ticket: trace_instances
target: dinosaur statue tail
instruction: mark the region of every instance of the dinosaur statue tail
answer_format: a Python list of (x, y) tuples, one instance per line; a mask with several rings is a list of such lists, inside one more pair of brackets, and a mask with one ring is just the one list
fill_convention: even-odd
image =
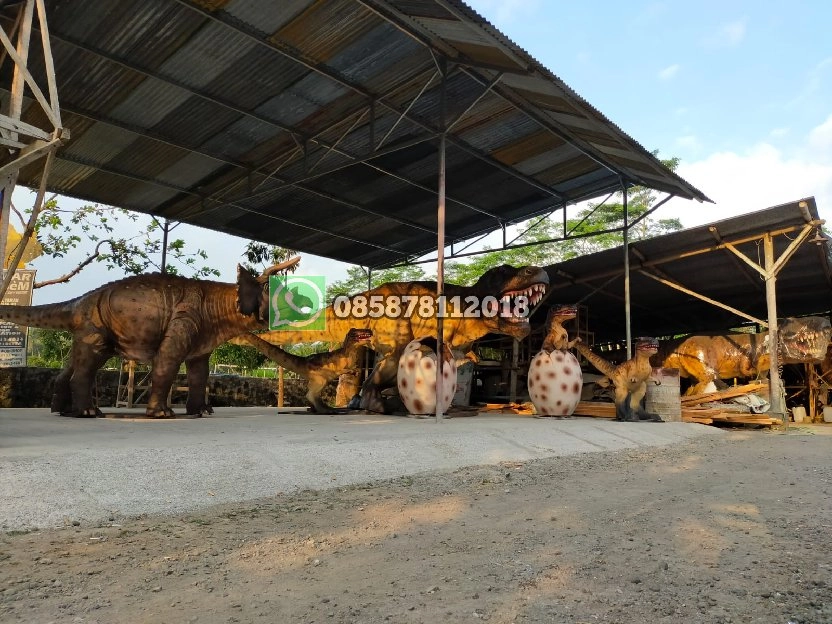
[(611, 377), (615, 368), (612, 364), (600, 356), (596, 354), (588, 347), (585, 344), (578, 342), (574, 346), (594, 367), (608, 377)]
[(279, 365), (298, 374), (305, 374), (306, 358), (289, 353), (283, 349), (260, 338), (256, 335), (251, 333), (247, 333), (236, 337), (230, 341), (236, 344), (241, 344), (245, 343), (256, 348), (267, 357)]
[(0, 305), (0, 319), (9, 322), (24, 326), (47, 329), (72, 330), (74, 326), (74, 317), (71, 302), (58, 303), (33, 306), (7, 305)]

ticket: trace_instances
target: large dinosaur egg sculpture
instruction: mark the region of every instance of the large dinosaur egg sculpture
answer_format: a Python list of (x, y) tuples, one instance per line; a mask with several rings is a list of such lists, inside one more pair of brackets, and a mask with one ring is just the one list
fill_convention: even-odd
[(583, 382), (582, 373), (578, 360), (571, 352), (564, 350), (554, 350), (550, 352), (542, 350), (535, 355), (530, 364), (527, 383), (530, 398), (539, 416), (570, 416), (575, 410), (580, 400)]
[[(437, 369), (436, 338), (429, 337), (411, 341), (405, 348), (400, 360), (397, 375), (397, 384), (400, 398), (411, 415), (433, 414), (436, 410), (436, 385)], [(444, 356), (442, 360), (442, 388), (440, 404), (442, 412), (447, 411), (456, 392), (457, 378), (456, 361), (447, 345), (443, 345)]]

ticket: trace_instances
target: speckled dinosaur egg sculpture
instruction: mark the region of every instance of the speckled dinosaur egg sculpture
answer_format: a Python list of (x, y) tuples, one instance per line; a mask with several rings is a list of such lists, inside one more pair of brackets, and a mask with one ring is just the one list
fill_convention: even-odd
[(578, 360), (571, 352), (564, 350), (554, 350), (550, 352), (542, 350), (535, 355), (530, 364), (528, 376), (528, 389), (531, 400), (539, 416), (570, 416), (575, 410), (580, 400), (583, 382), (582, 373)]
[[(429, 337), (411, 341), (405, 348), (400, 360), (397, 375), (398, 392), (402, 401), (410, 414), (415, 415), (433, 414), (436, 410), (436, 381), (437, 371), (436, 338)], [(443, 412), (447, 412), (456, 391), (457, 379), (456, 361), (447, 345), (443, 345), (442, 395), (440, 405)]]

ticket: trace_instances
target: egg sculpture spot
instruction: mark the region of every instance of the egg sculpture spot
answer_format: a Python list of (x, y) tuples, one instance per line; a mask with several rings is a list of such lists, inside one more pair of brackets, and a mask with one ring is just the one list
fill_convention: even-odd
[[(400, 360), (397, 375), (397, 385), (400, 398), (411, 415), (424, 415), (436, 413), (436, 385), (437, 367), (436, 338), (428, 337), (411, 341), (405, 348)], [(442, 374), (440, 407), (443, 413), (449, 408), (456, 392), (457, 372), (455, 359), (447, 345), (443, 345), (444, 355), (442, 365)]]
[[(569, 351), (554, 350), (550, 352), (541, 349), (533, 358), (530, 367), (535, 373), (529, 375), (528, 380), (529, 395), (539, 416), (569, 416), (573, 414), (580, 399), (583, 382), (581, 369), (577, 358)], [(558, 383), (546, 383), (556, 379)]]

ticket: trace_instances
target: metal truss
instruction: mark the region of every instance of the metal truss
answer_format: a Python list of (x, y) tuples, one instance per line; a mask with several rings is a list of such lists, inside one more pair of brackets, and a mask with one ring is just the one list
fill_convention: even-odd
[[(0, 40), (3, 46), (0, 64), (8, 61), (13, 64), (13, 78), (8, 108), (0, 113), (0, 145), (4, 151), (0, 171), (0, 184), (2, 188), (2, 211), (0, 215), (0, 257), (5, 261), (8, 256), (7, 244), (12, 196), (21, 168), (43, 161), (40, 183), (29, 221), (13, 254), (0, 286), (0, 297), (5, 294), (14, 273), (33, 234), (36, 221), (43, 205), (47, 182), (57, 149), (69, 138), (69, 130), (62, 125), (46, 15), (43, 0), (26, 0), (20, 3), (15, 21), (8, 29), (0, 22)], [(28, 65), (34, 19), (37, 19), (44, 62), (45, 89), (34, 80)], [(47, 127), (43, 128), (22, 121), (23, 99), (27, 95), (35, 99), (47, 121)]]

